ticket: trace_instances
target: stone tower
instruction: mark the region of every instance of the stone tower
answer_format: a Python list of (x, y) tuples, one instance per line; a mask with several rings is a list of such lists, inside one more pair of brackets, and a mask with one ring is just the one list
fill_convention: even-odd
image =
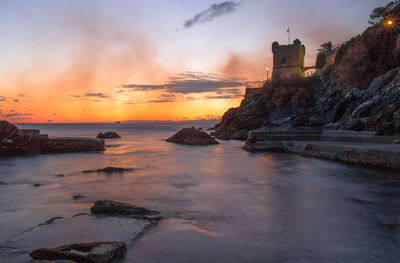
[(272, 77), (273, 79), (286, 78), (294, 76), (299, 76), (304, 77), (304, 73), (305, 69), (304, 64), (305, 51), (305, 47), (299, 39), (293, 40), (293, 44), (285, 45), (281, 45), (277, 42), (272, 43), (273, 61), (273, 72)]

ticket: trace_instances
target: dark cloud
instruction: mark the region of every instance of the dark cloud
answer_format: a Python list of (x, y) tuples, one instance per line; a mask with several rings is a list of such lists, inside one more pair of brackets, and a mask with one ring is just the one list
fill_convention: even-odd
[(223, 15), (235, 12), (237, 9), (241, 4), (237, 2), (233, 1), (226, 1), (216, 4), (212, 4), (209, 8), (195, 15), (190, 19), (186, 20), (183, 26), (186, 30), (192, 27), (197, 24), (211, 21), (215, 18)]
[(163, 95), (158, 96), (162, 98), (167, 98), (172, 99), (177, 97), (173, 94), (161, 94)]
[(23, 116), (23, 114), (19, 113), (9, 113), (7, 114), (3, 114), (2, 116), (6, 118), (10, 118), (14, 117)]
[(208, 99), (226, 99), (241, 98), (244, 96), (242, 95), (212, 95), (205, 97)]
[(224, 89), (216, 91), (214, 95), (211, 95), (205, 97), (208, 99), (226, 99), (241, 98), (244, 96), (241, 90), (237, 88), (228, 88)]
[(157, 100), (151, 100), (146, 103), (164, 103), (173, 102), (176, 100), (174, 99), (161, 99)]
[(147, 101), (127, 101), (123, 103), (126, 105), (136, 105), (140, 104), (155, 103), (163, 103), (174, 102), (175, 100), (175, 98), (168, 99), (164, 99), (160, 98), (160, 99), (151, 100)]
[(22, 93), (18, 93), (18, 95), (16, 96), (20, 97), (24, 97), (26, 96)]
[(10, 111), (12, 112), (6, 114), (0, 115), (6, 118), (12, 118), (26, 116), (30, 116), (33, 114), (25, 113), (17, 113), (14, 111)]
[(6, 97), (0, 96), (0, 103), (2, 101), (6, 101), (8, 99)]
[(75, 98), (80, 98), (81, 96), (73, 94), (72, 94), (68, 96)]
[(105, 98), (109, 98), (111, 97), (103, 93), (87, 93), (86, 92), (85, 97), (90, 97)]
[(13, 102), (17, 102), (15, 103), (19, 102), (19, 99), (14, 99)]
[(222, 94), (241, 95), (242, 97), (242, 91), (240, 89), (236, 88), (226, 88), (228, 89), (219, 90), (214, 93), (221, 95)]
[(242, 78), (233, 78), (227, 79), (221, 78), (215, 74), (209, 74), (194, 72), (186, 72), (176, 75), (170, 79), (167, 83), (159, 85), (147, 85), (131, 84), (123, 85), (124, 88), (128, 88), (138, 91), (165, 90), (167, 92), (184, 94), (195, 93), (213, 92), (228, 88), (237, 87), (246, 85), (247, 80)]

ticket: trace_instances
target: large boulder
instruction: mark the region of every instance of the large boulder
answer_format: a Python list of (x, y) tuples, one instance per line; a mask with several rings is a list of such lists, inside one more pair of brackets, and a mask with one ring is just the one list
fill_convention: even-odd
[(211, 136), (205, 132), (192, 127), (193, 128), (185, 128), (177, 132), (176, 134), (166, 140), (169, 142), (180, 144), (189, 145), (210, 145), (219, 144), (219, 142), (217, 141)]
[(118, 133), (114, 132), (106, 132), (102, 133), (100, 132), (97, 136), (97, 138), (102, 139), (108, 139), (121, 138), (121, 137)]
[(71, 260), (72, 262), (83, 263), (107, 263), (112, 262), (118, 259), (125, 253), (126, 249), (126, 244), (123, 242), (93, 242), (91, 243), (77, 243), (66, 245), (61, 246), (54, 248), (43, 248), (32, 251), (30, 254), (31, 257), (37, 260), (46, 260), (50, 261), (63, 260)]

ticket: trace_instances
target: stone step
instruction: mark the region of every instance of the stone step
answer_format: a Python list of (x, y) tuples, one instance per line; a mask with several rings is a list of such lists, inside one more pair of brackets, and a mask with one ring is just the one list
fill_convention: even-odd
[(319, 131), (299, 130), (295, 130), (277, 131), (273, 130), (271, 131), (255, 131), (251, 132), (249, 138), (251, 142), (260, 141), (321, 141), (344, 142), (371, 143), (386, 143), (391, 144), (400, 138), (393, 136), (375, 136), (375, 132), (366, 132), (344, 131), (339, 130), (329, 131)]
[(321, 135), (323, 131), (319, 130), (254, 130), (256, 131), (251, 131), (250, 134), (265, 135)]
[(258, 151), (277, 152), (282, 152), (284, 151), (284, 147), (282, 141), (258, 141), (260, 142), (250, 143), (246, 143), (243, 148), (244, 149), (248, 151), (254, 152)]
[(393, 145), (377, 144), (370, 144), (370, 146), (366, 146), (365, 144), (357, 144), (355, 143), (346, 145), (341, 143), (328, 143), (324, 144), (323, 142), (288, 142), (283, 143), (285, 152), (296, 153), (304, 156), (321, 158), (331, 160), (335, 160), (360, 165), (368, 166), (378, 168), (383, 168), (395, 170), (400, 170), (400, 149)]
[(337, 137), (361, 137), (365, 138), (368, 137), (372, 137), (376, 136), (376, 132), (374, 131), (359, 131), (341, 130), (326, 130), (322, 131), (322, 133), (323, 136)]
[(318, 141), (321, 139), (320, 136), (316, 135), (267, 135), (269, 136), (261, 137), (263, 138), (257, 137), (258, 140), (269, 141)]

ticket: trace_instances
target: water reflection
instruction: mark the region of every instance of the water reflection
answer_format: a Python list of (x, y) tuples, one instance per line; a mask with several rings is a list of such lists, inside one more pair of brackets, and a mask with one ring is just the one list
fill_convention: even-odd
[[(107, 140), (108, 147), (105, 153), (66, 154), (0, 159), (0, 200), (0, 243), (50, 218), (57, 216), (67, 217), (80, 212), (87, 212), (92, 202), (98, 199), (110, 199), (129, 202), (161, 211), (168, 218), (144, 236), (127, 255), (125, 262), (182, 262), (219, 262), (228, 260), (232, 262), (395, 262), (400, 255), (398, 250), (399, 228), (400, 181), (398, 175), (372, 170), (352, 167), (334, 162), (283, 154), (251, 154), (241, 150), (242, 142), (223, 142), (219, 145), (207, 147), (195, 147), (175, 145), (163, 141), (180, 127), (166, 126), (153, 127), (125, 126), (70, 126), (41, 126), (45, 133), (59, 135), (95, 136), (100, 131), (115, 129), (123, 138), (115, 140)], [(85, 174), (81, 171), (102, 168), (112, 166), (140, 169), (120, 175), (96, 173)], [(38, 182), (41, 187), (32, 187)], [(73, 197), (78, 195), (82, 196), (77, 200)]]

